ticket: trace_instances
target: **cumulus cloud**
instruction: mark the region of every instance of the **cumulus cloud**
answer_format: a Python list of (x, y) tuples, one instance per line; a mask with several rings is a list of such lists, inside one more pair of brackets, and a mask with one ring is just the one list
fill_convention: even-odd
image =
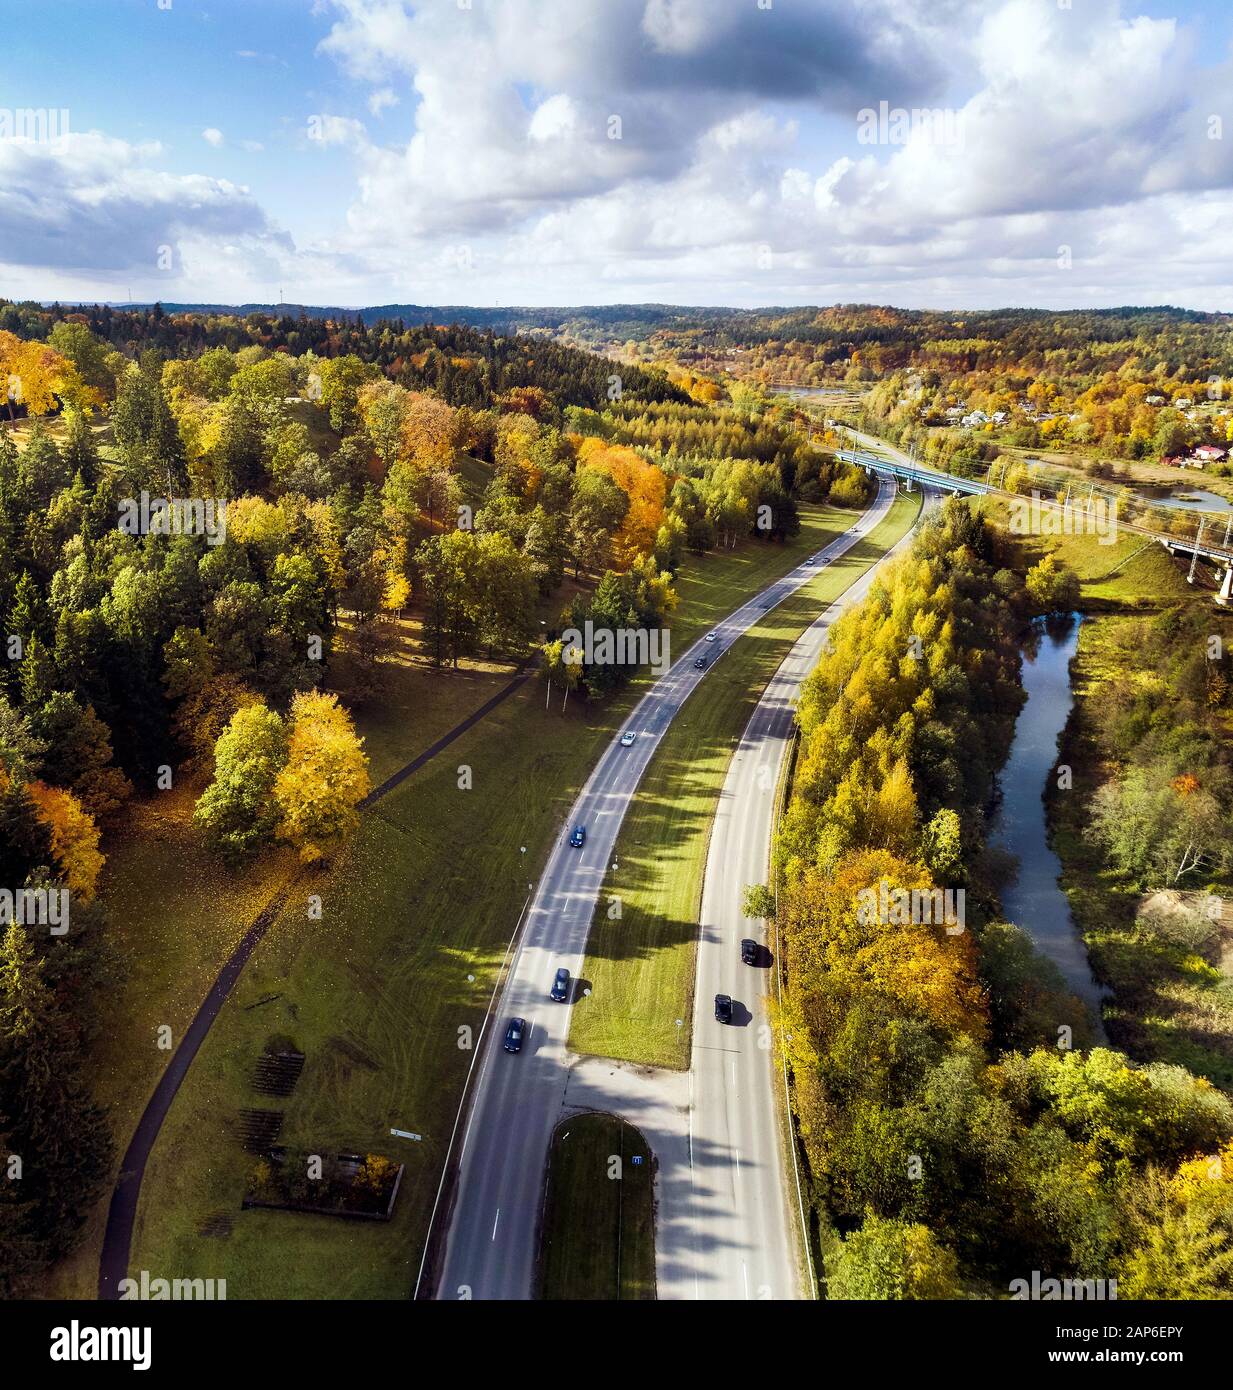
[(291, 238), (271, 226), (264, 212), (246, 189), (227, 180), (200, 175), (172, 175), (156, 167), (164, 152), (157, 143), (133, 144), (95, 132), (70, 134), (54, 141), (0, 141), (0, 258), (8, 274), (32, 268), (122, 282), (125, 276), (140, 278), (157, 272), (171, 278), (184, 274), (187, 262), (210, 246), (227, 247), (250, 263), (293, 253)]
[[(871, 300), (942, 304), (1182, 302), (1233, 308), (1225, 230), (1233, 207), (1233, 133), (1221, 139), (1233, 72), (1175, 19), (1139, 16), (1132, 0), (1089, 0), (1065, 10), (1050, 0), (779, 0), (763, 9), (753, 0), (506, 0), (463, 7), (398, 0), (317, 0), (326, 28), (319, 51), (337, 110), (368, 108), (373, 128), (349, 114), (304, 115), (285, 125), (298, 151), (328, 151), (321, 168), (349, 169), (355, 189), (311, 245), (296, 250), (246, 188), (223, 179), (159, 172), (163, 152), (94, 134), (74, 137), (61, 149), (0, 142), (0, 260), (122, 275), (173, 243), (178, 275), (211, 277), (212, 298), (265, 277), (296, 285), (301, 298), (339, 302), (556, 303), (650, 299), (743, 304)], [(261, 148), (208, 127), (201, 136), (225, 153)], [(397, 142), (382, 134), (380, 117), (400, 105)]]
[[(447, 282), (464, 244), (471, 282), (451, 285), (453, 298), (551, 301), (667, 295), (722, 302), (798, 302), (816, 297), (952, 297), (953, 302), (1081, 301), (1104, 284), (1120, 297), (1146, 265), (1177, 261), (1182, 283), (1191, 283), (1174, 237), (1187, 208), (1195, 209), (1211, 283), (1220, 209), (1233, 182), (1233, 151), (1210, 135), (1209, 111), (1229, 73), (1210, 70), (1201, 81), (1191, 34), (1174, 20), (1124, 14), (1120, 0), (1094, 0), (1063, 10), (1051, 0), (827, 0), (764, 9), (742, 0), (522, 0), (468, 10), (377, 0), (333, 0), (337, 18), (321, 47), (351, 76), (413, 97), (416, 127), (406, 146), (358, 150), (358, 191), (337, 249)], [(858, 113), (881, 106), (908, 115), (908, 135), (858, 142)], [(1061, 245), (1073, 247), (1069, 281), (1057, 262)], [(1117, 219), (1130, 219), (1137, 236), (1118, 231)], [(912, 122), (915, 111), (950, 124)]]

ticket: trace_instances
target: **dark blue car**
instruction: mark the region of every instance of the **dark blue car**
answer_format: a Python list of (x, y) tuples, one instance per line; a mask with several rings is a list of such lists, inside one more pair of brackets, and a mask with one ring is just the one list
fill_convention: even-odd
[(565, 1002), (568, 998), (570, 982), (570, 975), (568, 969), (564, 967), (559, 967), (556, 973), (551, 992), (551, 999), (557, 1002)]
[(506, 1033), (503, 1046), (505, 1051), (517, 1054), (521, 1049), (525, 1027), (525, 1019), (516, 1017), (510, 1020)]
[(580, 825), (574, 828), (569, 839), (569, 844), (573, 847), (581, 847), (585, 844), (586, 831), (584, 826)]

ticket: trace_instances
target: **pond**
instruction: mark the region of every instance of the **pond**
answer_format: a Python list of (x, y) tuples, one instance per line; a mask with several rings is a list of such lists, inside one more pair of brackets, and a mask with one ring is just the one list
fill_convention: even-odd
[(1165, 495), (1154, 495), (1147, 491), (1140, 491), (1135, 494), (1144, 502), (1154, 506), (1169, 509), (1182, 509), (1200, 512), (1217, 513), (1221, 515), (1233, 514), (1233, 502), (1215, 493), (1202, 489), (1185, 488)]
[(1039, 951), (1057, 965), (1069, 988), (1092, 1005), (1099, 1022), (1101, 990), (1091, 974), (1084, 944), (1074, 925), (1067, 898), (1057, 883), (1062, 865), (1048, 842), (1043, 792), (1057, 762), (1057, 741), (1072, 707), (1069, 665), (1077, 647), (1080, 615), (1074, 614), (1037, 621), (1023, 655), (1023, 686), (1028, 697), (1017, 719), (1011, 750), (1001, 778), (1002, 798), (991, 841), (1016, 856), (1019, 866), (1015, 880), (1002, 892), (1003, 916), (1028, 933)]

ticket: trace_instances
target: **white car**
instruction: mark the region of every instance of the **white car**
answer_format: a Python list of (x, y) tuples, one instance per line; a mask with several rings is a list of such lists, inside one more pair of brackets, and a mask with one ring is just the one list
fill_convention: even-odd
[(620, 738), (620, 745), (624, 747), (630, 747), (635, 741), (636, 737), (636, 733), (632, 731), (625, 731)]
[(718, 638), (718, 634), (715, 630), (706, 635), (705, 640), (707, 642), (715, 642)]

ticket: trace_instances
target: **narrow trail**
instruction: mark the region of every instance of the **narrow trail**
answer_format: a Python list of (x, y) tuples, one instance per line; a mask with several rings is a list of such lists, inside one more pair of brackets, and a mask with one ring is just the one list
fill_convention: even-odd
[[(149, 1099), (124, 1154), (111, 1197), (100, 1257), (97, 1291), (99, 1300), (113, 1300), (119, 1297), (119, 1283), (127, 1276), (134, 1225), (146, 1166), (167, 1115), (199, 1049), (253, 953), (283, 909), (298, 879), (292, 878), (263, 907), (225, 963), (197, 1011)], [(368, 810), (518, 691), (534, 673), (534, 663), (528, 659), (505, 686), (436, 741), (386, 779), (358, 804), (360, 810)]]

